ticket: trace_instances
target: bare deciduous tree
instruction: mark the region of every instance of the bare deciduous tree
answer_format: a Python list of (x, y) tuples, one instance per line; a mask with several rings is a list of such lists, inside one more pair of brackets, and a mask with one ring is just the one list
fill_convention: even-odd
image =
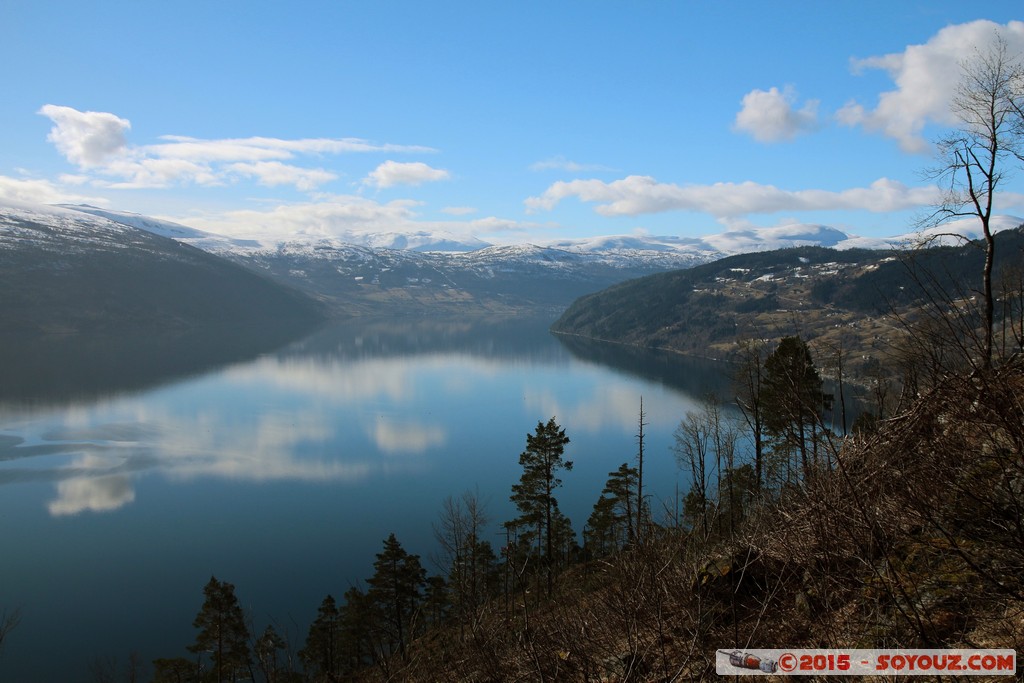
[(942, 194), (935, 212), (925, 221), (924, 225), (937, 225), (956, 218), (972, 217), (979, 219), (984, 236), (986, 256), (982, 276), (983, 316), (984, 333), (981, 351), (981, 364), (987, 368), (992, 366), (995, 299), (993, 292), (992, 272), (995, 258), (995, 244), (991, 223), (995, 194), (1008, 176), (1007, 163), (1010, 159), (1024, 160), (1022, 117), (1024, 110), (1024, 66), (1019, 55), (1010, 54), (1006, 41), (997, 35), (993, 45), (961, 64), (962, 74), (951, 108), (958, 122), (958, 128), (937, 141), (938, 163), (926, 173), (939, 184)]

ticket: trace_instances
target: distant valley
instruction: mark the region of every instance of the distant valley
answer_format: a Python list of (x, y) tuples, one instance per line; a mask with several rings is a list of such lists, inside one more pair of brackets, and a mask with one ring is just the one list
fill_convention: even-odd
[[(401, 314), (484, 314), (543, 313), (555, 317), (569, 309), (555, 327), (559, 332), (711, 354), (742, 328), (782, 329), (781, 320), (809, 322), (806, 311), (819, 306), (831, 317), (852, 305), (844, 297), (859, 297), (855, 315), (867, 316), (871, 290), (890, 269), (885, 250), (907, 238), (863, 239), (824, 225), (802, 225), (730, 231), (698, 238), (634, 235), (551, 241), (544, 244), (494, 245), (445, 233), (355, 234), (329, 238), (303, 237), (274, 242), (219, 236), (160, 219), (83, 205), (58, 207), (0, 206), (0, 260), (4, 288), (0, 300), (6, 330), (57, 332), (101, 329), (127, 324), (135, 328), (169, 329), (235, 321), (309, 321), (329, 317)], [(1018, 219), (1004, 218), (1000, 228), (1018, 224)]]

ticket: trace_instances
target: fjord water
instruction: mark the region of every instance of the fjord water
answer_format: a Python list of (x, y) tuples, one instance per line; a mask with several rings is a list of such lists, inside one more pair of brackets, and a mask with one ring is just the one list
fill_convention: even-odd
[(196, 632), (191, 626), (210, 575), (231, 582), (257, 633), (272, 623), (297, 652), (325, 594), (340, 595), (372, 574), (374, 555), (391, 532), (434, 573), (432, 525), (445, 497), (473, 489), (487, 502), (499, 548), (498, 524), (515, 516), (507, 496), (521, 473), (517, 458), (536, 423), (554, 416), (571, 439), (565, 457), (575, 463), (557, 497), (579, 533), (611, 470), (636, 457), (639, 401), (645, 401), (645, 476), (656, 514), (672, 514), (676, 487), (686, 486), (670, 451), (673, 429), (703, 393), (727, 387), (715, 363), (553, 337), (544, 319), (488, 321), (361, 321), (335, 325), (273, 351), (260, 351), (249, 332), (240, 347), (194, 339), (70, 341), (3, 348), (10, 372), (0, 391), (0, 612), (19, 608), (23, 618), (0, 652), (0, 681), (88, 681), (95, 666), (126, 667), (133, 652), (147, 665), (154, 657), (183, 657)]

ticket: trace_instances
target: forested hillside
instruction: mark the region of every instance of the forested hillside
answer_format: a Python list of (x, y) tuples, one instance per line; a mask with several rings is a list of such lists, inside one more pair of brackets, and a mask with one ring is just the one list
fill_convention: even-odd
[[(919, 317), (913, 311), (921, 306), (954, 299), (968, 302), (980, 293), (984, 248), (977, 242), (955, 247), (945, 246), (903, 251), (836, 250), (818, 247), (806, 247), (734, 256), (686, 270), (653, 275), (629, 281), (577, 300), (551, 328), (557, 333), (601, 339), (620, 343), (722, 357), (731, 355), (739, 338), (773, 338), (796, 333), (862, 354), (876, 353), (895, 344), (905, 323)], [(993, 282), (1006, 293), (1002, 300), (1010, 307), (1013, 291), (1019, 291), (1024, 253), (1024, 229), (1018, 228), (996, 234), (998, 247)]]

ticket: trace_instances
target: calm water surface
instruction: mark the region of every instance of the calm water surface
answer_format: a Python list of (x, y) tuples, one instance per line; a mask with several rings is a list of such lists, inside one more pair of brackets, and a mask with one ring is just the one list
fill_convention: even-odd
[(565, 456), (575, 462), (558, 499), (579, 532), (610, 471), (635, 457), (639, 398), (646, 411), (646, 474), (657, 508), (672, 509), (676, 485), (685, 486), (669, 450), (675, 426), (701, 394), (723, 387), (720, 370), (710, 363), (555, 338), (546, 331), (549, 320), (468, 323), (371, 321), (336, 325), (276, 351), (260, 353), (248, 343), (232, 355), (223, 344), (194, 339), (63, 341), (54, 346), (26, 345), (7, 357), (10, 373), (0, 395), (0, 609), (21, 608), (22, 621), (0, 653), (0, 681), (89, 681), (91, 663), (115, 660), (123, 669), (133, 651), (147, 664), (155, 657), (184, 656), (196, 632), (191, 626), (210, 575), (232, 582), (258, 633), (271, 623), (299, 649), (323, 596), (338, 595), (372, 574), (374, 555), (391, 531), (434, 572), (432, 525), (446, 496), (477, 488), (496, 526), (515, 515), (507, 496), (521, 473), (517, 458), (536, 423), (554, 415), (571, 439)]

